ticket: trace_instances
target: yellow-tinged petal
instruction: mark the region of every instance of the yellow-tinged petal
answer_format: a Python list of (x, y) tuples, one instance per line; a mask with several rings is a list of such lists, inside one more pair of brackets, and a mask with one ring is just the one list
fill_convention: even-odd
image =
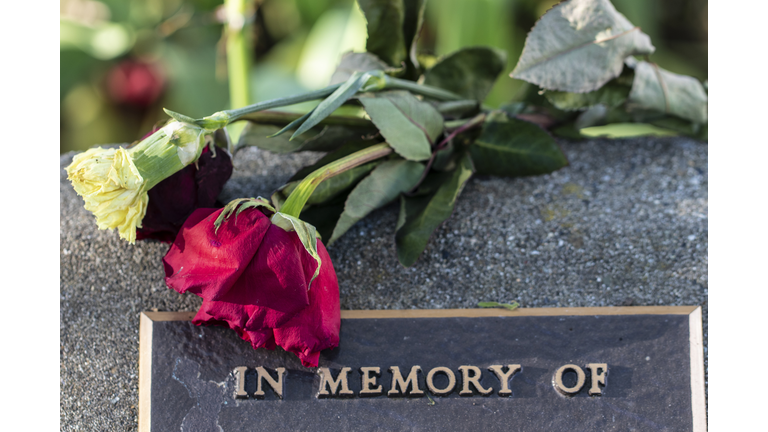
[(91, 149), (74, 157), (72, 163), (66, 170), (76, 192), (84, 198), (85, 208), (95, 215), (99, 229), (118, 229), (120, 237), (134, 244), (136, 237), (136, 228), (141, 226), (141, 222), (146, 212), (148, 198), (145, 188), (146, 183), (127, 151), (123, 148), (113, 149), (104, 149), (99, 147)]

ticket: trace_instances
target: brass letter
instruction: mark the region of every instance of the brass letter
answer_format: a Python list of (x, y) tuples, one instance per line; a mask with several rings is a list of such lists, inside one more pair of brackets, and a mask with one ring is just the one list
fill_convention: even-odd
[[(413, 366), (406, 380), (404, 381), (398, 366), (392, 366), (388, 369), (392, 375), (392, 384), (390, 389), (387, 394), (389, 396), (400, 396), (407, 395), (412, 397), (419, 396), (423, 396), (424, 392), (418, 387), (418, 372), (421, 371), (420, 366)], [(411, 388), (410, 394), (407, 391), (409, 384)], [(397, 389), (399, 385), (400, 390)]]
[(285, 368), (279, 367), (275, 369), (278, 375), (277, 380), (273, 379), (264, 367), (260, 366), (256, 368), (258, 375), (257, 391), (253, 394), (258, 398), (264, 398), (265, 393), (262, 389), (262, 379), (266, 380), (276, 395), (281, 399), (283, 398), (283, 376), (285, 372)]
[[(462, 373), (462, 389), (458, 394), (462, 396), (471, 396), (474, 392), (468, 388), (470, 383), (474, 386), (479, 393), (486, 396), (492, 394), (492, 388), (484, 389), (479, 382), (482, 374), (479, 368), (475, 366), (461, 366), (458, 368)], [(469, 371), (473, 372), (473, 376), (469, 376)]]
[[(359, 393), (360, 397), (367, 396), (375, 396), (379, 395), (383, 393), (383, 389), (382, 385), (377, 385), (377, 379), (380, 375), (380, 367), (361, 367), (360, 372), (362, 375), (362, 389)], [(376, 386), (376, 388), (371, 388), (371, 386)], [(373, 373), (373, 376), (370, 374)]]
[[(426, 378), (426, 382), (427, 386), (431, 393), (438, 396), (442, 396), (450, 394), (453, 390), (456, 383), (456, 379), (454, 374), (449, 368), (445, 367), (435, 367), (429, 371)], [(441, 372), (447, 376), (449, 382), (445, 388), (441, 389), (436, 388), (434, 384), (434, 375)]]
[(512, 393), (509, 387), (509, 380), (513, 375), (521, 370), (521, 365), (517, 364), (506, 365), (508, 369), (506, 373), (503, 372), (503, 365), (493, 365), (489, 367), (490, 371), (494, 372), (501, 384), (501, 390), (498, 392), (499, 396), (510, 396)]
[(236, 367), (234, 371), (235, 379), (235, 384), (236, 390), (234, 394), (234, 398), (248, 398), (248, 394), (245, 390), (245, 375), (247, 368), (245, 367)]
[[(603, 363), (590, 363), (585, 366), (590, 369), (591, 373), (591, 387), (588, 392), (590, 396), (597, 395), (599, 396), (602, 395), (602, 391), (597, 384), (599, 383), (605, 386), (605, 381), (608, 370), (607, 364)], [(602, 369), (602, 374), (597, 372)]]
[[(318, 368), (318, 374), (320, 374), (321, 378), (319, 390), (317, 397), (318, 398), (337, 396), (337, 391), (339, 396), (350, 396), (354, 393), (348, 388), (348, 379), (347, 374), (351, 371), (351, 367), (343, 367), (335, 380), (334, 380), (329, 368), (325, 367)], [(330, 387), (330, 394), (325, 388)], [(341, 385), (341, 390), (339, 393), (339, 385)]]
[[(558, 369), (554, 375), (553, 382), (554, 387), (563, 395), (570, 396), (574, 395), (580, 391), (585, 382), (585, 372), (579, 367), (572, 364), (567, 364)], [(572, 387), (566, 387), (562, 380), (563, 374), (570, 369), (577, 373), (577, 383)]]

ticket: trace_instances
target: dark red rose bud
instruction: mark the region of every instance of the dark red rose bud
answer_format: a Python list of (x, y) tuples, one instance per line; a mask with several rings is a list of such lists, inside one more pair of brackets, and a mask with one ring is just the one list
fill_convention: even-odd
[(118, 104), (132, 106), (138, 108), (145, 108), (151, 106), (159, 97), (165, 85), (165, 78), (160, 68), (153, 64), (133, 59), (123, 61), (112, 68), (107, 75), (107, 89), (111, 99)]
[(142, 221), (142, 227), (137, 229), (136, 239), (154, 239), (169, 243), (173, 242), (179, 230), (189, 215), (197, 208), (222, 207), (215, 202), (224, 185), (230, 177), (233, 169), (231, 159), (225, 150), (217, 148), (215, 158), (207, 146), (197, 162), (197, 167), (194, 163), (187, 166), (159, 183), (148, 192), (149, 200), (146, 213)]
[(241, 338), (251, 343), (254, 348), (274, 349), (276, 345), (298, 356), (304, 366), (317, 368), (320, 350), (338, 346), (340, 319), (338, 282), (329, 256), (321, 241), (317, 239), (317, 251), (322, 263), (318, 276), (312, 280), (318, 265), (316, 260), (307, 252), (296, 233), (274, 225), (260, 209), (251, 207), (230, 215), (216, 228), (215, 222), (224, 210), (198, 209), (187, 219), (164, 259), (167, 286), (181, 293), (191, 292), (203, 298), (203, 304), (192, 322), (198, 325), (225, 325), (236, 331)]

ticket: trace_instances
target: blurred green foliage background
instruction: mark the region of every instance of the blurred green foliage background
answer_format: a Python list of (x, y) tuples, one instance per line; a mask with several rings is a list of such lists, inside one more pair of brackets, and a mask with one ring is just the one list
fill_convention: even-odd
[[(221, 0), (60, 0), (60, 55), (61, 152), (86, 149), (96, 144), (132, 142), (146, 134), (156, 122), (166, 119), (163, 107), (195, 117), (230, 108), (223, 31), (225, 16)], [(350, 50), (364, 51), (366, 36), (365, 20), (353, 0), (254, 0), (244, 24), (253, 66), (250, 71), (250, 102), (254, 102), (293, 94), (326, 86), (342, 53)], [(557, 2), (552, 0), (430, 0), (427, 5), (426, 20), (419, 42), (420, 51), (441, 56), (464, 46), (488, 45), (504, 49), (508, 54), (507, 73), (513, 69), (522, 50), (526, 35), (538, 18)], [(671, 71), (701, 79), (707, 79), (707, 0), (612, 0), (617, 9), (650, 36), (657, 50), (650, 60)], [(486, 103), (495, 106), (513, 99), (523, 83), (502, 75)]]

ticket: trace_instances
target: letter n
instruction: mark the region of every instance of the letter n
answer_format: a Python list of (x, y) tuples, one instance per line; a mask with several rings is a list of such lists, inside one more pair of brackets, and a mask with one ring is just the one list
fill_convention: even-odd
[(285, 368), (281, 367), (276, 368), (277, 376), (277, 381), (268, 373), (264, 367), (260, 366), (256, 368), (258, 376), (257, 390), (254, 394), (255, 397), (260, 398), (264, 398), (265, 394), (262, 385), (265, 379), (269, 385), (277, 396), (281, 399), (283, 398), (283, 377), (285, 373)]

